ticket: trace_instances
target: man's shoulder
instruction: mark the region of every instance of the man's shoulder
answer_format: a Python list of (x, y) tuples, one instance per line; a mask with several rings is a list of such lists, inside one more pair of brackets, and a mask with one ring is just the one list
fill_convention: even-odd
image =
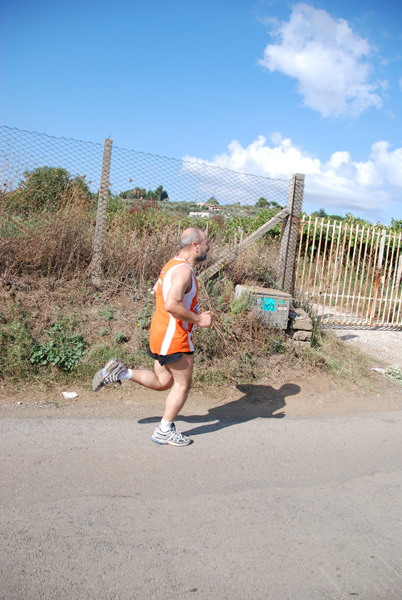
[(193, 273), (193, 270), (191, 266), (183, 259), (178, 257), (175, 257), (171, 259), (163, 266), (162, 272), (166, 272), (170, 269), (174, 267), (176, 269), (174, 270), (179, 270), (183, 272), (184, 273), (186, 272)]
[(173, 257), (169, 260), (167, 262), (164, 266), (164, 268), (168, 268), (176, 264), (183, 263), (183, 260), (178, 258), (176, 255), (175, 257)]
[(169, 272), (169, 279), (173, 285), (177, 285), (176, 284), (188, 286), (194, 276), (195, 277), (193, 270), (189, 264), (186, 261), (173, 259), (167, 263), (165, 272), (164, 273), (164, 278)]

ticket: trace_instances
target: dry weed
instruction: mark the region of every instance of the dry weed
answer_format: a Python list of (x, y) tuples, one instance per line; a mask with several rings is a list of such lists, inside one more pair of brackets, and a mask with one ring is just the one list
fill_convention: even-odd
[(119, 227), (111, 225), (106, 235), (104, 258), (104, 272), (107, 279), (122, 282), (132, 282), (138, 289), (143, 290), (154, 284), (164, 263), (178, 251), (177, 234), (177, 227), (171, 226), (163, 229), (150, 232), (122, 231)]
[(0, 275), (7, 275), (32, 273), (48, 276), (55, 276), (59, 278), (70, 276), (83, 272), (90, 262), (92, 254), (94, 223), (94, 219), (88, 208), (88, 197), (75, 187), (71, 193), (59, 199), (59, 207), (52, 211), (43, 210), (27, 214), (23, 214), (0, 209), (1, 220), (0, 233)]

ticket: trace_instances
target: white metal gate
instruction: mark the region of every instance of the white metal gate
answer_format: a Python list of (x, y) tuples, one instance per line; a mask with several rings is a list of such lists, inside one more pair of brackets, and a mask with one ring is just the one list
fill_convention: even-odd
[(328, 325), (340, 325), (402, 328), (402, 233), (398, 234), (379, 228), (356, 225), (351, 223), (303, 217), (300, 227), (300, 232), (295, 291), (296, 297), (306, 304), (321, 323)]

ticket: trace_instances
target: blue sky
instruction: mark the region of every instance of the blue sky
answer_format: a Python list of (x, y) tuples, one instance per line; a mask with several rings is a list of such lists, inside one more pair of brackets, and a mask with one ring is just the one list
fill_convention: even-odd
[(206, 0), (202, 2), (147, 0), (83, 1), (7, 0), (2, 3), (0, 39), (2, 95), (0, 124), (50, 135), (101, 143), (110, 135), (115, 146), (175, 158), (196, 159), (222, 167), (275, 178), (288, 178), (297, 171), (306, 175), (304, 210), (311, 212), (323, 206), (330, 215), (351, 212), (374, 223), (402, 218), (402, 4), (398, 0), (354, 2), (340, 0), (291, 3), (273, 0)]

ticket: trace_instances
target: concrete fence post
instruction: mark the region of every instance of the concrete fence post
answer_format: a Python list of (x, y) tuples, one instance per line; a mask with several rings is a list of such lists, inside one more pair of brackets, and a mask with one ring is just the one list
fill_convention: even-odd
[(294, 291), (295, 277), (295, 270), (297, 255), (297, 240), (299, 232), (299, 228), (304, 189), (304, 175), (295, 173), (289, 183), (287, 205), (286, 207), (289, 215), (284, 221), (282, 229), (281, 244), (277, 275), (277, 282), (280, 288), (285, 292), (293, 295)]
[(105, 139), (104, 145), (101, 176), (98, 201), (96, 227), (93, 248), (92, 273), (92, 284), (99, 285), (101, 281), (102, 271), (102, 253), (104, 232), (106, 217), (108, 199), (109, 183), (111, 163), (112, 149), (113, 141), (109, 139)]

